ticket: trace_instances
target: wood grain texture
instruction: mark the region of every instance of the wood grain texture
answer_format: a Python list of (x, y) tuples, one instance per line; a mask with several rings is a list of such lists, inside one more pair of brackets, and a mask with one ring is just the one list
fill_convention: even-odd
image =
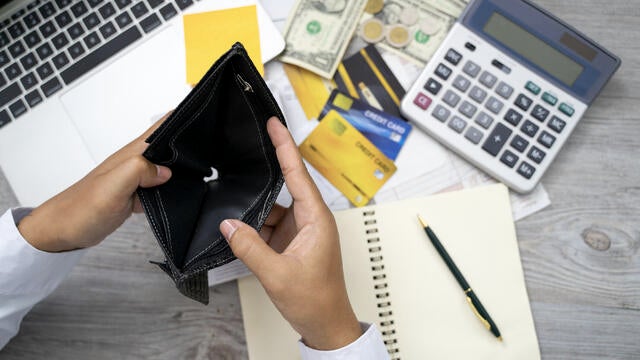
[[(539, 4), (585, 33), (623, 59), (623, 65), (583, 119), (543, 180), (553, 202), (550, 207), (516, 223), (528, 290), (543, 359), (640, 359), (640, 114), (640, 3), (636, 0), (616, 0), (605, 2), (594, 0), (537, 0)], [(20, 333), (0, 354), (1, 359), (246, 359), (247, 355), (236, 283), (230, 283), (211, 289), (211, 303), (207, 308), (179, 295), (168, 278), (146, 260), (161, 258), (144, 217), (134, 217), (102, 244), (90, 250), (64, 283), (25, 318)], [(16, 206), (17, 202), (4, 177), (0, 173), (0, 211)]]

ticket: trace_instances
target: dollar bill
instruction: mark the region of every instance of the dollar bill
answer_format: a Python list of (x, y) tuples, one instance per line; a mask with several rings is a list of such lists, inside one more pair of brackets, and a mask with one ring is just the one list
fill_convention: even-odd
[(285, 31), (286, 47), (280, 60), (284, 62), (299, 66), (328, 79), (332, 78), (341, 60), (363, 12), (367, 0), (297, 0), (289, 15)]
[(426, 2), (434, 8), (456, 18), (460, 16), (467, 4), (459, 0), (426, 0)]
[[(390, 51), (400, 54), (413, 60), (422, 65), (426, 64), (447, 35), (450, 28), (455, 22), (457, 17), (450, 15), (445, 10), (440, 10), (431, 5), (431, 3), (444, 3), (448, 0), (385, 0), (384, 6), (381, 12), (375, 14), (375, 17), (381, 20), (388, 27), (396, 25), (404, 26), (401, 20), (404, 9), (410, 9), (418, 14), (418, 21), (411, 25), (406, 25), (411, 41), (405, 46), (399, 48), (394, 46), (387, 39), (383, 40), (377, 44)], [(371, 17), (364, 15), (361, 21), (365, 21)]]

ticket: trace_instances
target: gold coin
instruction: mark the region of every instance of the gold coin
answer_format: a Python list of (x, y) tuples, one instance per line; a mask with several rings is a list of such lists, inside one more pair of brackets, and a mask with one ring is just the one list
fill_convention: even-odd
[(409, 44), (411, 40), (407, 26), (397, 24), (391, 27), (386, 34), (386, 38), (390, 45), (399, 48), (403, 47)]
[(363, 40), (369, 43), (376, 43), (382, 40), (385, 36), (384, 31), (384, 23), (380, 20), (376, 18), (372, 18), (367, 20), (362, 24), (361, 29), (361, 36)]
[(375, 14), (379, 12), (383, 9), (384, 4), (384, 0), (368, 0), (367, 4), (365, 7), (364, 11), (370, 14)]

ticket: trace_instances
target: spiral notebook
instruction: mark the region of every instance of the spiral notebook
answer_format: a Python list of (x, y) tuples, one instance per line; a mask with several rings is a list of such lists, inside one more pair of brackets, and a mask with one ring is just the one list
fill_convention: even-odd
[[(345, 278), (352, 305), (359, 320), (376, 324), (382, 333), (391, 359), (540, 359), (539, 348), (525, 285), (507, 189), (503, 184), (488, 186), (342, 211), (334, 213), (340, 234)], [(273, 359), (300, 359), (296, 343), (299, 338), (277, 311), (254, 276), (238, 280), (249, 356), (250, 360)], [(501, 331), (504, 341), (500, 342), (487, 331), (469, 308), (462, 290), (428, 239), (417, 218), (417, 213), (426, 220), (438, 236)]]

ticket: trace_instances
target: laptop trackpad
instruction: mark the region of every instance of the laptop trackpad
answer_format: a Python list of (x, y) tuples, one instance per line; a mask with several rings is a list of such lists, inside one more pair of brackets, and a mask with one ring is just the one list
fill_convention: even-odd
[(61, 97), (62, 102), (73, 122), (77, 127), (94, 160), (100, 162), (136, 137), (143, 133), (150, 125), (153, 118), (174, 108), (191, 88), (186, 84), (184, 43), (182, 33), (177, 26), (170, 26), (132, 49), (104, 68), (89, 76)]

